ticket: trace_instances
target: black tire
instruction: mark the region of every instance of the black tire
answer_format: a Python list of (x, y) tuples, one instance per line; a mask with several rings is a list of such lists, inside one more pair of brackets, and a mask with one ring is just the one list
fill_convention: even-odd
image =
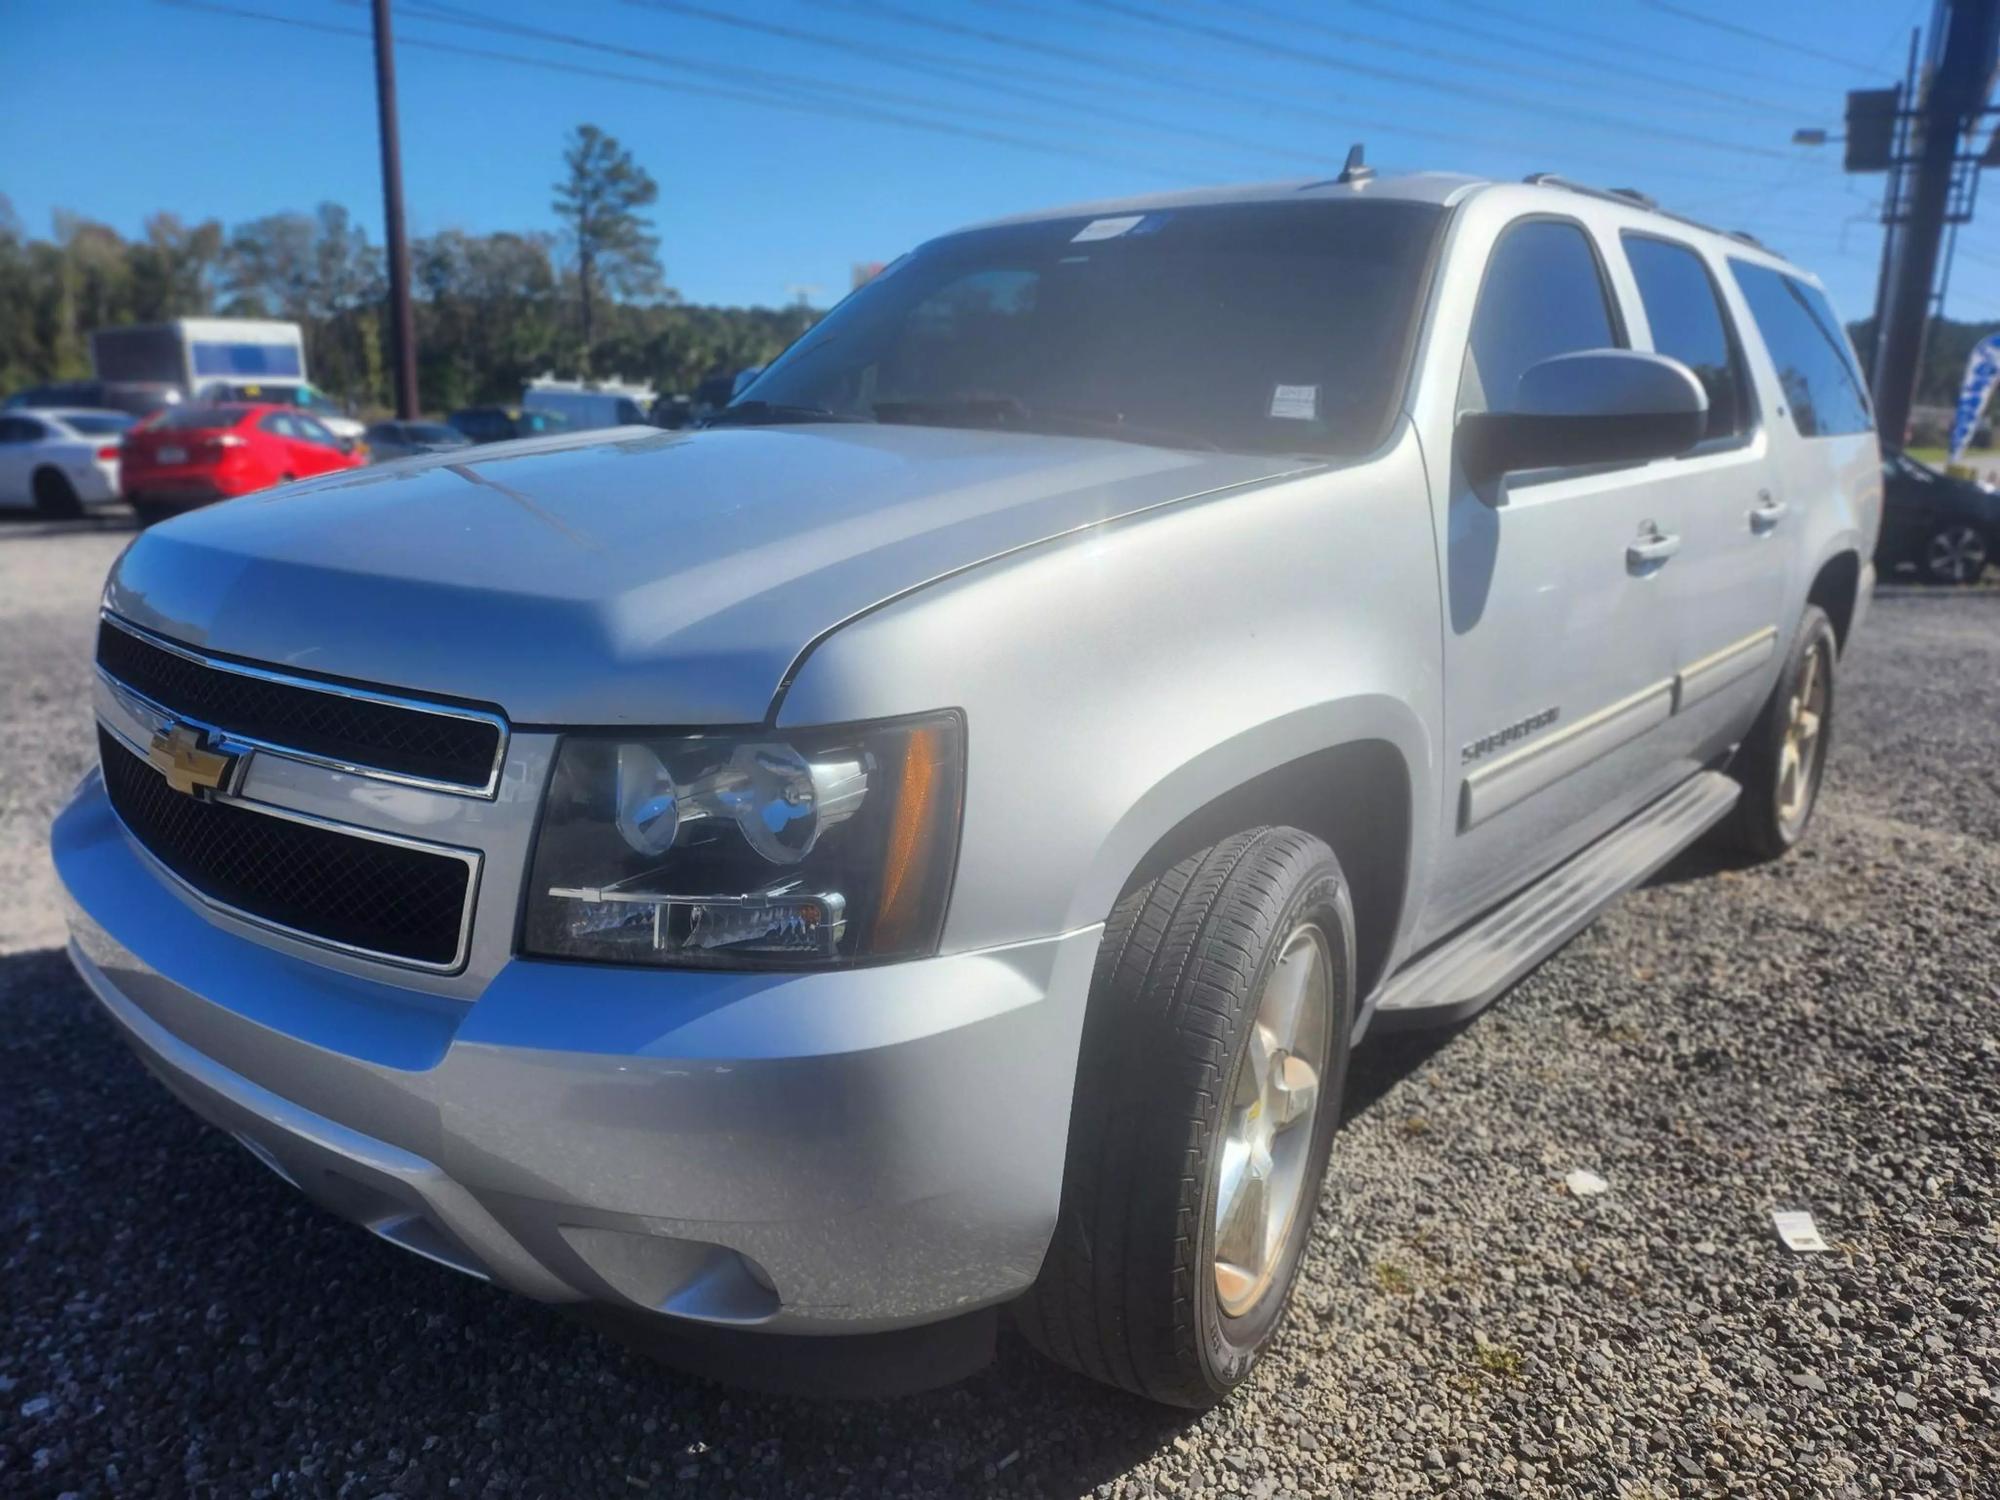
[[(1773, 691), (1731, 764), (1730, 771), (1744, 788), (1735, 810), (1717, 831), (1725, 843), (1758, 860), (1778, 859), (1804, 836), (1817, 802), (1835, 726), (1839, 651), (1837, 637), (1829, 618), (1820, 607), (1809, 605)], [(1816, 672), (1823, 674), (1824, 702), (1805, 768), (1804, 805), (1787, 813), (1786, 748), (1793, 706), (1809, 657), (1818, 657)]]
[(82, 514), (81, 502), (71, 482), (60, 471), (50, 468), (42, 468), (34, 474), (32, 484), (33, 496), (37, 513), (46, 519), (74, 519)]
[(156, 501), (134, 498), (129, 501), (139, 526), (143, 528), (152, 526), (168, 518), (174, 513), (172, 509)]
[(1978, 582), (1991, 559), (1992, 541), (1975, 524), (1959, 522), (1939, 524), (1927, 536), (1918, 560), (1919, 571), (1926, 581), (1943, 586), (1971, 585)]
[[(1035, 1287), (1016, 1309), (1017, 1324), (1040, 1351), (1085, 1375), (1163, 1403), (1191, 1408), (1212, 1406), (1243, 1381), (1281, 1322), (1310, 1232), (1342, 1102), (1354, 1005), (1354, 925), (1348, 886), (1328, 846), (1295, 828), (1265, 828), (1238, 834), (1187, 858), (1122, 900), (1108, 920), (1093, 979), (1073, 1109), (1062, 1206), (1054, 1239)], [(1224, 1312), (1214, 1268), (1215, 1208), (1225, 1115), (1233, 1110), (1259, 1002), (1283, 944), (1312, 923), (1325, 938), (1327, 1012), (1316, 1095), (1297, 1198), (1262, 1290), (1233, 1317)]]

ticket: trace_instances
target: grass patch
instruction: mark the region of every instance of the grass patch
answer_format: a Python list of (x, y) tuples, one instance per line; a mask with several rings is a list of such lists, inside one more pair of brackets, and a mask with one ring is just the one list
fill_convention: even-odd
[(1518, 1351), (1508, 1346), (1488, 1343), (1474, 1346), (1473, 1363), (1483, 1374), (1515, 1381), (1520, 1377), (1523, 1364), (1522, 1356)]
[(1374, 1274), (1377, 1282), (1385, 1291), (1398, 1296), (1411, 1296), (1416, 1288), (1415, 1279), (1407, 1269), (1392, 1262), (1384, 1261), (1374, 1264)]

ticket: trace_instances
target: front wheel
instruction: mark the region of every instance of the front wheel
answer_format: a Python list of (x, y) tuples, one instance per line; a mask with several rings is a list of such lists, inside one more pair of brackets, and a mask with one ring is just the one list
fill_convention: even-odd
[(1924, 576), (1932, 582), (1949, 585), (1966, 585), (1978, 582), (1989, 561), (1989, 550), (1986, 536), (1976, 527), (1966, 523), (1951, 523), (1939, 526), (1926, 541), (1922, 561)]
[(1750, 733), (1738, 751), (1730, 769), (1744, 790), (1730, 821), (1722, 825), (1726, 839), (1757, 859), (1774, 859), (1787, 852), (1802, 838), (1816, 805), (1834, 725), (1838, 639), (1827, 614), (1817, 606), (1808, 606), (1780, 677)]
[(1300, 830), (1266, 828), (1238, 834), (1182, 861), (1121, 901), (1106, 924), (1087, 1014), (1059, 1223), (1040, 1278), (1017, 1312), (1024, 1334), (1047, 1355), (1089, 1376), (1165, 1403), (1196, 1408), (1212, 1405), (1244, 1380), (1281, 1323), (1310, 1233), (1342, 1098), (1354, 1008), (1354, 923), (1347, 883), (1330, 848)]

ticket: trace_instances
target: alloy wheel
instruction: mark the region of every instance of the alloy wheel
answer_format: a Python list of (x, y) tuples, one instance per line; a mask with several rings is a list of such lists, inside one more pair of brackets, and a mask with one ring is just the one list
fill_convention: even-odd
[(1778, 814), (1781, 823), (1789, 830), (1800, 825), (1811, 806), (1815, 782), (1819, 773), (1831, 667), (1826, 640), (1817, 641), (1806, 651), (1789, 699), (1777, 781)]
[(1925, 566), (1930, 576), (1938, 581), (1959, 584), (1975, 581), (1983, 571), (1989, 558), (1986, 539), (1975, 526), (1962, 523), (1943, 527), (1931, 537), (1926, 547)]
[(1265, 1295), (1282, 1264), (1294, 1221), (1315, 1185), (1307, 1180), (1332, 1010), (1332, 972), (1329, 943), (1317, 924), (1302, 923), (1286, 938), (1261, 991), (1245, 1057), (1225, 1120), (1214, 1203), (1214, 1281), (1221, 1310), (1228, 1317), (1242, 1317)]

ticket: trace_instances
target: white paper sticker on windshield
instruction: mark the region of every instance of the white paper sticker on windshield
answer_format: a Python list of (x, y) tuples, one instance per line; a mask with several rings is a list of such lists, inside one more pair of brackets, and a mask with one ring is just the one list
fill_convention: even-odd
[(1317, 419), (1317, 385), (1279, 385), (1274, 386), (1269, 411), (1270, 417), (1312, 421)]
[(1072, 243), (1108, 239), (1123, 235), (1141, 222), (1143, 215), (1125, 216), (1097, 219), (1087, 224), (1073, 236)]

